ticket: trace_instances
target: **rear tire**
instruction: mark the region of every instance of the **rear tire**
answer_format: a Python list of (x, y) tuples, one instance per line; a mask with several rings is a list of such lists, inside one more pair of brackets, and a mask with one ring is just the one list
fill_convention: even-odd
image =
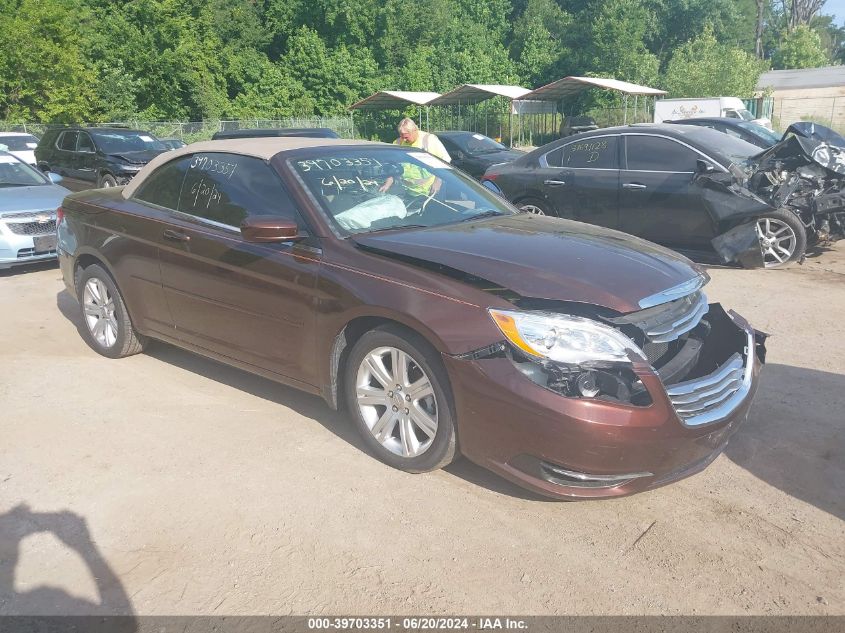
[(454, 409), (448, 377), (437, 352), (423, 339), (411, 331), (395, 325), (385, 325), (364, 334), (351, 349), (344, 367), (344, 391), (347, 407), (364, 442), (372, 454), (390, 466), (407, 472), (418, 473), (440, 469), (453, 461), (457, 453), (457, 442), (454, 418)]
[(137, 354), (143, 350), (147, 343), (147, 339), (135, 331), (120, 293), (110, 274), (98, 264), (92, 264), (83, 270), (78, 278), (77, 284), (78, 300), (83, 323), (82, 332), (83, 337), (90, 347), (103, 356), (115, 359)]
[(542, 215), (554, 217), (557, 217), (557, 213), (545, 202), (532, 198), (522, 200), (515, 205), (524, 212), (536, 215)]
[(805, 227), (799, 218), (789, 210), (779, 209), (758, 218), (756, 228), (766, 268), (777, 268), (784, 267), (795, 261), (799, 260), (804, 256), (807, 245), (807, 236)]

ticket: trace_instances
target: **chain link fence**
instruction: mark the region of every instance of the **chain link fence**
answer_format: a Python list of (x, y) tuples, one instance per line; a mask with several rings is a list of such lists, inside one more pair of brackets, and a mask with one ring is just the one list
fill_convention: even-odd
[[(111, 122), (81, 123), (82, 126), (100, 127), (115, 126), (147, 131), (159, 138), (178, 138), (188, 143), (210, 139), (215, 132), (242, 129), (273, 128), (306, 128), (323, 127), (332, 129), (344, 138), (354, 138), (356, 133), (351, 115), (343, 117), (295, 117), (283, 119), (213, 120), (197, 122), (171, 122), (130, 120)], [(13, 123), (0, 121), (0, 132), (24, 132), (40, 136), (50, 124), (36, 123)]]

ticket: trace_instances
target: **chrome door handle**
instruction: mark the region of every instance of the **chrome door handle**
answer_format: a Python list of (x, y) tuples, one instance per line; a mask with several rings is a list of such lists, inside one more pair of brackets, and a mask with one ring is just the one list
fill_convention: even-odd
[(180, 242), (189, 242), (191, 238), (183, 233), (169, 229), (166, 229), (163, 234), (164, 238), (167, 239)]
[(621, 186), (626, 189), (637, 190), (642, 190), (647, 189), (647, 186), (639, 183), (625, 183)]
[(553, 186), (559, 186), (566, 185), (566, 181), (556, 180), (545, 180), (543, 181), (544, 185)]

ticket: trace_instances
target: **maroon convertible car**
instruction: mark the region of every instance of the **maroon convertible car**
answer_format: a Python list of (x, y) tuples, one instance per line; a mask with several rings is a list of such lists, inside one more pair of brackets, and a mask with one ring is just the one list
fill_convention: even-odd
[(659, 486), (702, 469), (720, 453), (749, 410), (765, 353), (764, 338), (739, 316), (708, 302), (702, 289), (709, 278), (685, 257), (623, 233), (566, 220), (518, 213), (507, 202), (434, 157), (413, 148), (343, 140), (264, 138), (199, 143), (158, 156), (124, 188), (92, 190), (67, 197), (58, 215), (58, 253), (66, 286), (79, 302), (86, 342), (112, 359), (140, 352), (152, 337), (321, 396), (333, 407), (346, 406), (370, 450), (387, 464), (414, 473), (440, 468), (460, 454), (531, 490), (560, 499), (619, 496)]

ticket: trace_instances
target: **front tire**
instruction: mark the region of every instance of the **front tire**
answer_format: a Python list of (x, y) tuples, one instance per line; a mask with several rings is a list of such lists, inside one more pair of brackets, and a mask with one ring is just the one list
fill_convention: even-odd
[(137, 354), (143, 350), (147, 342), (146, 338), (137, 333), (132, 324), (121, 295), (114, 281), (105, 269), (98, 265), (92, 264), (83, 270), (79, 276), (77, 284), (78, 299), (83, 323), (82, 331), (83, 337), (90, 347), (103, 356), (115, 359)]
[(439, 469), (453, 461), (458, 451), (451, 394), (448, 378), (436, 351), (419, 336), (398, 326), (387, 325), (365, 333), (350, 350), (344, 369), (344, 390), (347, 406), (357, 428), (370, 452), (390, 466), (412, 473), (426, 472)]
[(105, 174), (100, 177), (98, 184), (99, 188), (109, 188), (117, 186), (117, 182), (114, 176), (110, 174)]
[(782, 209), (767, 214), (759, 218), (756, 223), (756, 229), (764, 261), (765, 268), (776, 268), (783, 267), (792, 262), (800, 260), (804, 256), (807, 245), (807, 236), (805, 227), (798, 217), (791, 211)]

